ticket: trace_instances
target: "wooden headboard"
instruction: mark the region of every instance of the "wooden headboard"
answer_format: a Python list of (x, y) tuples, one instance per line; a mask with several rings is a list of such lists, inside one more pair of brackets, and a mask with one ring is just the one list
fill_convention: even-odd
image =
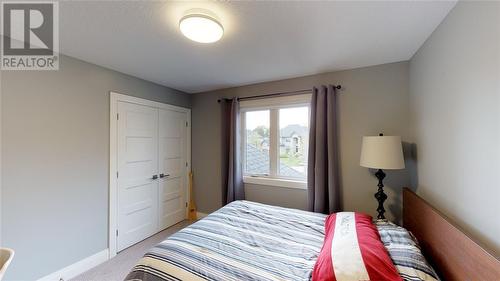
[(500, 280), (500, 261), (475, 242), (462, 231), (452, 224), (446, 217), (409, 189), (405, 188), (403, 191), (403, 223), (404, 227), (413, 233), (418, 240), (422, 248), (423, 253), (438, 273), (440, 277), (447, 281), (489, 281)]

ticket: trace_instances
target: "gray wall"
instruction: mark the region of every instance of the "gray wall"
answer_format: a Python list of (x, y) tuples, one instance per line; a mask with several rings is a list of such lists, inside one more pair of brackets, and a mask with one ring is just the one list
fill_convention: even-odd
[(3, 135), (2, 222), (2, 246), (14, 248), (17, 254), (7, 273), (6, 280), (32, 280), (46, 275), (107, 248), (109, 129), (109, 91), (111, 90), (148, 99), (186, 107), (190, 107), (190, 96), (180, 92), (71, 58), (62, 56), (59, 71), (20, 71), (2, 72), (1, 82)]
[[(376, 202), (372, 195), (376, 192), (376, 179), (369, 170), (358, 166), (362, 135), (375, 135), (382, 131), (388, 135), (401, 135), (405, 140), (408, 136), (408, 108), (408, 62), (402, 62), (377, 66), (264, 83), (198, 94), (193, 96), (193, 168), (195, 197), (200, 212), (210, 212), (221, 207), (221, 193), (220, 106), (216, 100), (221, 97), (244, 96), (292, 90), (306, 89), (321, 84), (341, 84), (344, 88), (339, 95), (340, 152), (343, 193), (343, 203), (346, 210), (355, 210), (375, 214)], [(303, 209), (307, 207), (306, 190), (282, 188), (268, 186), (246, 185), (247, 199), (272, 204)], [(386, 206), (389, 212), (388, 217), (399, 219), (401, 203), (400, 195), (401, 187), (409, 184), (409, 176), (407, 171), (388, 171), (387, 186), (386, 190), (389, 196)]]
[(414, 186), (418, 186), (417, 192), (458, 223), (474, 237), (488, 246), (496, 255), (500, 257), (500, 187), (499, 183), (500, 167), (500, 2), (459, 2), (442, 23), (412, 59), (410, 65), (410, 96), (412, 133), (417, 149), (417, 168), (413, 177)]

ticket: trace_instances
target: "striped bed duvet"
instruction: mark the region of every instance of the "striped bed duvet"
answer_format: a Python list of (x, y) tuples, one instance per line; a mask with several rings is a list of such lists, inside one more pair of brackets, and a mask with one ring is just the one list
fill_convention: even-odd
[(235, 201), (191, 225), (174, 234), (150, 250), (138, 263), (125, 280), (159, 281), (164, 280), (290, 280), (309, 280), (316, 260), (323, 244), (325, 215), (297, 210), (266, 205), (248, 201)]
[[(247, 201), (236, 201), (229, 204), (199, 221), (181, 230), (154, 247), (139, 261), (126, 278), (125, 281), (196, 280), (257, 280), (261, 281), (276, 280), (310, 280), (314, 266), (323, 245), (326, 215), (268, 205)], [(433, 281), (440, 280), (421, 254), (417, 244), (406, 230), (391, 223), (377, 222), (376, 225), (382, 241), (404, 281)]]

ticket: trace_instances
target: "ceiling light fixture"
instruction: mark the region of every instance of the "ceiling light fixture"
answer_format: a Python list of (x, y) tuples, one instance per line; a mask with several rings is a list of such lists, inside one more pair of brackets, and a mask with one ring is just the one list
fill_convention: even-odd
[(221, 39), (223, 35), (224, 31), (223, 26), (214, 18), (210, 16), (202, 14), (190, 14), (185, 16), (181, 19), (179, 23), (179, 27), (184, 36), (185, 36), (191, 40), (201, 43), (213, 43)]

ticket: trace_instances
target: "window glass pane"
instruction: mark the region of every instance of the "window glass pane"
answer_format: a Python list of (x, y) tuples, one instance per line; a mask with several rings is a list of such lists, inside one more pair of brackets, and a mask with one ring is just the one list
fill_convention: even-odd
[(269, 175), (270, 171), (269, 149), (270, 143), (270, 110), (261, 110), (259, 111), (252, 111), (246, 112), (245, 119), (246, 140), (245, 159), (245, 174), (258, 175)]
[(279, 127), (280, 131), (279, 142), (279, 175), (283, 177), (306, 179), (307, 173), (307, 161), (309, 129), (309, 107), (296, 107), (294, 108), (285, 108), (279, 110)]

